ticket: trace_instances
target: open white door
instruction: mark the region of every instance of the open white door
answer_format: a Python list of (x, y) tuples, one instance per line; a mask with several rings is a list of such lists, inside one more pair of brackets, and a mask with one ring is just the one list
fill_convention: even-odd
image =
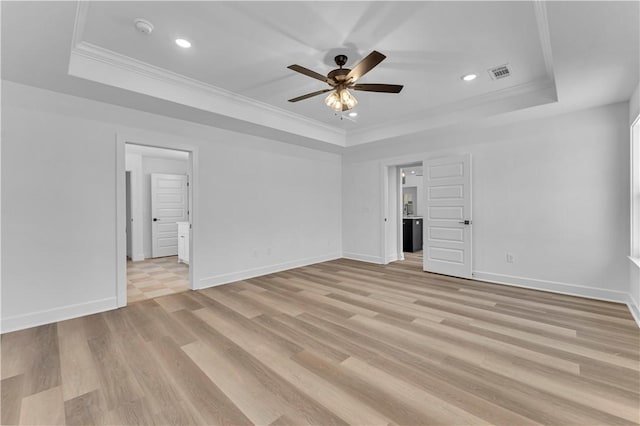
[(471, 154), (466, 154), (424, 161), (424, 177), (426, 212), (424, 219), (423, 268), (425, 271), (465, 278), (472, 278), (471, 213)]
[(187, 175), (151, 174), (151, 201), (152, 223), (152, 258), (178, 255), (178, 241), (177, 222), (188, 222), (188, 200)]

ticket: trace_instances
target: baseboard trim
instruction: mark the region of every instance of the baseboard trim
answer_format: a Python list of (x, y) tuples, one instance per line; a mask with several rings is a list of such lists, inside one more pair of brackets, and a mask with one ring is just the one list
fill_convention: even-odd
[(473, 271), (473, 279), (494, 283), (526, 288), (593, 299), (627, 304), (628, 294), (624, 292), (573, 284), (543, 280), (514, 276), (477, 271)]
[(400, 260), (398, 254), (399, 253), (392, 253), (387, 256), (388, 263), (393, 262)]
[(293, 261), (256, 268), (232, 273), (222, 274), (201, 279), (198, 286), (194, 290), (199, 290), (207, 288), (230, 283), (243, 280), (261, 276), (318, 263), (339, 259), (343, 256), (338, 253), (321, 256), (301, 259)]
[(342, 257), (346, 259), (378, 264), (383, 264), (383, 260), (380, 257), (363, 254), (353, 253), (349, 252), (345, 252)]
[(56, 322), (84, 316), (115, 309), (117, 308), (117, 297), (110, 297), (89, 302), (71, 305), (25, 314), (12, 316), (2, 319), (0, 326), (0, 333), (5, 333)]
[(639, 306), (637, 302), (629, 292), (627, 295), (627, 304), (628, 308), (630, 311), (639, 328), (640, 328), (640, 309), (637, 307)]

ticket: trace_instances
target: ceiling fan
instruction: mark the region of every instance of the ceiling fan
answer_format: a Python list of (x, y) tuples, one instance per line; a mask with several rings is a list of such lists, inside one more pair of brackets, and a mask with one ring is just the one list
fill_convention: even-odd
[(346, 111), (353, 108), (357, 104), (357, 100), (349, 91), (349, 89), (362, 91), (392, 93), (399, 93), (402, 89), (404, 85), (376, 84), (356, 84), (356, 81), (371, 70), (386, 58), (386, 56), (377, 51), (373, 51), (352, 69), (343, 68), (347, 61), (347, 56), (343, 55), (337, 55), (334, 59), (339, 68), (331, 71), (325, 76), (316, 72), (296, 64), (288, 66), (289, 69), (324, 82), (328, 84), (331, 88), (309, 93), (295, 98), (289, 99), (289, 102), (296, 102), (316, 96), (324, 93), (331, 92), (325, 100), (325, 104), (336, 111)]

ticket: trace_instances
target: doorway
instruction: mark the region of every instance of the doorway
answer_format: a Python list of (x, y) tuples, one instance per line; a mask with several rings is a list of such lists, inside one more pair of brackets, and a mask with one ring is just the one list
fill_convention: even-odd
[(117, 186), (118, 200), (118, 236), (125, 234), (124, 242), (118, 239), (118, 275), (117, 284), (118, 306), (124, 306), (128, 303), (179, 293), (193, 288), (193, 240), (191, 231), (193, 227), (193, 191), (195, 150), (179, 145), (161, 143), (153, 145), (118, 137), (118, 148), (117, 168), (119, 177)]
[(418, 266), (424, 271), (464, 278), (472, 278), (471, 209), (471, 154), (450, 154), (428, 157), (420, 161), (398, 160), (382, 164), (382, 214), (383, 218), (382, 241), (383, 264), (399, 260), (410, 262)]
[(397, 190), (400, 195), (399, 200), (400, 206), (395, 207), (400, 209), (402, 213), (402, 220), (398, 221), (397, 233), (400, 237), (398, 239), (403, 261), (417, 269), (421, 269), (423, 260), (423, 224), (424, 206), (423, 173), (422, 162), (419, 162), (397, 166), (399, 173), (399, 186)]
[(422, 185), (422, 161), (410, 161), (402, 162), (398, 161), (393, 164), (385, 164), (382, 169), (383, 183), (383, 202), (382, 211), (384, 216), (383, 227), (382, 249), (384, 256), (382, 264), (398, 261), (407, 262), (421, 269), (422, 253), (422, 216), (424, 207)]

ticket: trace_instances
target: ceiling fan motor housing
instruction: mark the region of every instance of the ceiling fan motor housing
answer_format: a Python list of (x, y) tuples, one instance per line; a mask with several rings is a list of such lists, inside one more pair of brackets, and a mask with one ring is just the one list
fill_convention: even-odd
[(347, 74), (352, 70), (345, 68), (341, 68), (339, 69), (335, 69), (333, 70), (327, 75), (328, 79), (337, 82), (341, 82), (345, 80)]

